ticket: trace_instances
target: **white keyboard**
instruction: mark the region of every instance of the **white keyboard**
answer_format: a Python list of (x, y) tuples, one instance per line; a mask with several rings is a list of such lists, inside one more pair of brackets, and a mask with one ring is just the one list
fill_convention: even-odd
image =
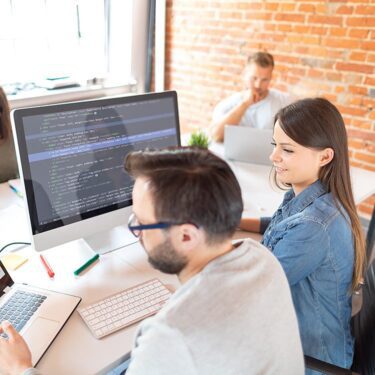
[(97, 338), (101, 338), (139, 321), (158, 312), (169, 298), (172, 293), (157, 279), (153, 279), (125, 290), (77, 310), (93, 334)]

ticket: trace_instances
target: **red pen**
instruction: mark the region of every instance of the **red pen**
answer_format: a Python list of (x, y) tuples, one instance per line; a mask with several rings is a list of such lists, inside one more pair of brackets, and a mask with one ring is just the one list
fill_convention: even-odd
[(50, 266), (47, 262), (45, 258), (40, 254), (40, 257), (41, 261), (47, 272), (49, 277), (52, 278), (53, 278), (55, 274), (51, 267)]

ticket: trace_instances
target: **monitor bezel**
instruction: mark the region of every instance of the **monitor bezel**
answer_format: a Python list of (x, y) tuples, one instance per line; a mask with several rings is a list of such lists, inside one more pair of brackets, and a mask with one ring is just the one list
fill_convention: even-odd
[(136, 102), (141, 102), (167, 98), (173, 99), (173, 106), (175, 113), (177, 146), (181, 146), (177, 94), (175, 91), (166, 91), (164, 92), (152, 93), (105, 98), (75, 102), (71, 102), (40, 106), (16, 109), (11, 112), (11, 117), (20, 174), (24, 184), (24, 189), (26, 196), (29, 222), (32, 236), (45, 233), (54, 230), (79, 223), (104, 215), (132, 206), (132, 199), (90, 211), (86, 213), (80, 214), (48, 223), (44, 224), (39, 224), (37, 215), (36, 204), (34, 194), (34, 187), (32, 183), (30, 165), (28, 159), (27, 145), (25, 137), (24, 124), (23, 119), (28, 116), (39, 115), (43, 115), (56, 112), (73, 111), (98, 106), (110, 106), (120, 104), (130, 104)]

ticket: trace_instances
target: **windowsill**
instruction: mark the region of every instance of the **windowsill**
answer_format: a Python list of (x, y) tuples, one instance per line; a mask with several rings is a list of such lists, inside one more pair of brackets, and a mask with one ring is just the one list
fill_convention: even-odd
[(12, 109), (50, 104), (91, 99), (108, 96), (114, 96), (137, 92), (137, 84), (135, 80), (128, 83), (119, 85), (92, 85), (84, 87), (83, 86), (71, 88), (65, 88), (49, 90), (42, 88), (38, 88), (18, 93), (15, 95), (8, 95), (8, 100), (10, 104), (10, 108)]

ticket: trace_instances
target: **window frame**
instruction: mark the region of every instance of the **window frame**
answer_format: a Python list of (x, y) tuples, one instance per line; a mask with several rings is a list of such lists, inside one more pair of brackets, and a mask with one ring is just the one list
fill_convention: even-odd
[[(133, 2), (132, 7), (132, 17), (134, 21), (132, 25), (131, 58), (131, 78), (126, 80), (116, 79), (118, 80), (110, 80), (81, 87), (49, 90), (42, 93), (38, 89), (38, 92), (27, 91), (14, 95), (8, 96), (11, 109), (32, 106), (50, 104), (67, 101), (73, 101), (98, 98), (98, 97), (119, 95), (145, 92), (146, 76), (147, 44), (148, 35), (147, 28), (150, 7), (149, 0), (126, 0)], [(104, 0), (104, 6), (109, 10), (110, 8), (109, 4), (110, 0)], [(109, 49), (114, 47), (109, 40), (105, 48)], [(114, 32), (107, 24), (107, 31), (109, 34)], [(110, 50), (107, 56), (110, 58)]]

